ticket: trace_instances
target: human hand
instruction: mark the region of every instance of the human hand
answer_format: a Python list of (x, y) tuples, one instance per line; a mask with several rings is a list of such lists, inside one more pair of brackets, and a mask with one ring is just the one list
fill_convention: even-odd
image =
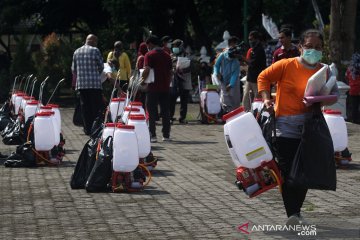
[(226, 87), (226, 90), (227, 92), (231, 90), (231, 87), (229, 83)]
[(274, 109), (273, 102), (271, 99), (267, 99), (265, 100), (264, 101), (264, 107), (266, 108), (266, 112), (267, 110), (270, 114), (274, 113)]

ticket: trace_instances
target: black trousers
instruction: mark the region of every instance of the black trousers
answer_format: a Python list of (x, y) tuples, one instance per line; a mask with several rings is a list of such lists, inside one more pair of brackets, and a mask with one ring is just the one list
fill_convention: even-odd
[(176, 101), (179, 96), (180, 96), (180, 116), (179, 120), (185, 120), (187, 113), (188, 102), (189, 96), (189, 90), (182, 89), (180, 88), (177, 92), (176, 90), (172, 91), (172, 92), (170, 96), (170, 117), (171, 119), (174, 118), (175, 111), (176, 105)]
[(92, 125), (96, 117), (100, 115), (103, 108), (102, 91), (101, 89), (81, 89), (79, 90), (80, 94), (80, 100), (82, 115), (84, 130), (85, 134), (89, 135), (91, 132)]
[(160, 106), (160, 111), (162, 115), (162, 131), (163, 137), (168, 138), (170, 137), (170, 124), (169, 103), (169, 98), (170, 100), (169, 92), (148, 92), (146, 98), (146, 106), (149, 116), (149, 129), (151, 137), (156, 137), (156, 121), (158, 110), (158, 103)]
[(360, 115), (359, 111), (360, 101), (360, 95), (354, 96), (350, 95), (349, 97), (350, 97), (351, 106), (352, 122), (355, 123), (360, 124)]
[(276, 138), (276, 150), (278, 163), (281, 171), (284, 182), (282, 186), (282, 196), (287, 215), (289, 217), (294, 214), (300, 213), (301, 208), (305, 199), (308, 189), (304, 188), (299, 188), (290, 186), (286, 183), (288, 175), (289, 175), (293, 160), (297, 150), (300, 143), (300, 139), (287, 138), (281, 137)]

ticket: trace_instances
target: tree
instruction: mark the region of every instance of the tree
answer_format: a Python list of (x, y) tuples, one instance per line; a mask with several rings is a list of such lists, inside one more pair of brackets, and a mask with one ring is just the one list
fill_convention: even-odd
[[(350, 60), (351, 56), (354, 51), (355, 29), (356, 14), (357, 4), (357, 0), (331, 0), (330, 30), (329, 42), (330, 52), (330, 60), (336, 64), (341, 70), (341, 66), (342, 60)], [(340, 80), (344, 74), (339, 74)]]

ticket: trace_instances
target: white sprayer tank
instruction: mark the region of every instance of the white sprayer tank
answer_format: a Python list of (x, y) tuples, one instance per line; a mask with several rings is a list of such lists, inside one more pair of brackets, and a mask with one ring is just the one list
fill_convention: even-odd
[(201, 106), (205, 111), (205, 105), (208, 114), (217, 114), (221, 111), (220, 98), (219, 94), (218, 93), (215, 89), (206, 89), (202, 91), (200, 95)]
[(141, 102), (130, 102), (129, 105), (130, 107), (137, 108), (140, 110), (140, 114), (144, 115), (145, 117), (145, 111), (143, 107)]
[(122, 116), (122, 119), (121, 119), (123, 123), (126, 123), (128, 119), (130, 113), (131, 114), (141, 114), (141, 112), (139, 108), (133, 107), (125, 107), (124, 110), (124, 112)]
[(39, 112), (41, 113), (36, 113), (36, 116), (34, 122), (34, 131), (35, 149), (38, 151), (48, 151), (50, 150), (56, 145), (55, 140), (55, 126), (51, 116), (53, 114), (50, 112)]
[(34, 115), (35, 115), (37, 107), (39, 103), (38, 101), (35, 100), (27, 102), (24, 112), (25, 118), (25, 123), (28, 119), (28, 118)]
[(139, 159), (138, 144), (134, 126), (128, 125), (117, 125), (114, 136), (113, 147), (113, 170), (117, 172), (131, 172), (135, 170), (139, 163)]
[(56, 121), (57, 126), (59, 130), (60, 133), (61, 131), (61, 114), (59, 109), (59, 105), (55, 104), (47, 104), (48, 107), (49, 105), (52, 109), (52, 111), (56, 114), (54, 114)]
[(25, 111), (26, 105), (28, 102), (35, 100), (35, 98), (33, 97), (28, 96), (24, 96), (21, 103), (20, 108), (21, 109), (24, 111)]
[(241, 108), (234, 111), (224, 115), (223, 119), (227, 122), (224, 126), (224, 130), (225, 140), (227, 144), (229, 152), (236, 167), (242, 166), (248, 168), (255, 168), (260, 166), (262, 161), (271, 161), (273, 158), (272, 154), (262, 134), (262, 132), (257, 122), (252, 113), (249, 112), (245, 113), (241, 111)]
[(348, 145), (348, 137), (346, 124), (344, 119), (342, 116), (340, 111), (330, 110), (325, 110), (324, 113), (324, 117), (328, 126), (332, 139), (334, 147), (334, 151), (343, 151)]
[(122, 114), (124, 107), (126, 98), (112, 98), (110, 104), (110, 110), (112, 121), (115, 122), (117, 116), (120, 116)]
[(139, 158), (144, 158), (150, 154), (151, 149), (150, 136), (148, 128), (145, 117), (143, 114), (130, 114), (128, 124), (131, 125), (135, 126), (135, 132), (137, 137), (138, 143)]
[(51, 115), (50, 116), (54, 126), (55, 136), (55, 145), (58, 145), (60, 142), (60, 135), (61, 129), (59, 127), (58, 122), (56, 118), (55, 113), (50, 105), (45, 105), (47, 106), (41, 106), (39, 111), (40, 113), (47, 112), (51, 113)]
[(27, 95), (23, 93), (19, 93), (17, 94), (16, 95), (14, 99), (14, 113), (17, 115), (18, 114), (23, 98)]
[(104, 141), (110, 136), (114, 137), (115, 128), (117, 124), (118, 123), (107, 123), (106, 122), (105, 127), (102, 134), (102, 140)]

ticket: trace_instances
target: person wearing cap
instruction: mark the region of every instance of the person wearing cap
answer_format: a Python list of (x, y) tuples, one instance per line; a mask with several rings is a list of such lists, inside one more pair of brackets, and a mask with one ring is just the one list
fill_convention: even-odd
[(118, 72), (116, 78), (116, 80), (120, 80), (120, 88), (125, 91), (127, 90), (127, 85), (128, 85), (131, 74), (131, 65), (130, 60), (126, 52), (124, 51), (123, 44), (121, 41), (116, 41), (114, 44), (114, 50), (110, 52), (109, 53), (107, 57), (107, 62), (114, 68), (119, 71)]
[(165, 52), (160, 45), (160, 39), (155, 35), (150, 35), (146, 41), (146, 44), (149, 50), (149, 52), (145, 54), (144, 61), (144, 70), (142, 76), (143, 85), (145, 80), (149, 75), (151, 68), (154, 72), (154, 82), (148, 84), (146, 96), (146, 108), (148, 112), (149, 116), (149, 127), (151, 142), (157, 142), (156, 127), (157, 108), (159, 103), (162, 116), (162, 129), (163, 141), (170, 141), (170, 128), (169, 99), (170, 81), (172, 73), (172, 64), (170, 55)]
[(214, 66), (214, 74), (220, 81), (220, 97), (222, 108), (222, 114), (229, 112), (235, 109), (240, 106), (240, 82), (239, 78), (240, 72), (240, 63), (238, 59), (241, 56), (237, 54), (233, 54), (233, 50), (236, 49), (236, 46), (239, 41), (237, 37), (233, 36), (228, 39), (228, 46), (216, 59)]
[(95, 118), (101, 114), (101, 110), (103, 106), (102, 89), (101, 74), (104, 68), (102, 55), (97, 47), (96, 48), (98, 39), (95, 35), (91, 34), (86, 37), (85, 45), (79, 48), (74, 52), (73, 57), (72, 65), (71, 67), (73, 75), (76, 76), (75, 90), (78, 90), (80, 94), (80, 102), (85, 135), (90, 135), (93, 122), (94, 122)]
[(171, 50), (172, 40), (170, 37), (171, 36), (166, 36), (168, 35), (164, 36), (161, 39), (163, 49), (166, 53), (171, 54)]
[[(171, 54), (173, 65), (173, 78), (171, 87), (170, 117), (173, 123), (174, 119), (177, 98), (180, 97), (180, 111), (179, 124), (187, 124), (186, 118), (187, 112), (188, 102), (190, 90), (192, 89), (191, 70), (190, 59), (186, 57), (186, 54), (184, 50), (184, 45), (183, 40), (177, 39), (172, 42), (172, 54)], [(183, 65), (184, 62), (187, 62), (187, 64)]]

